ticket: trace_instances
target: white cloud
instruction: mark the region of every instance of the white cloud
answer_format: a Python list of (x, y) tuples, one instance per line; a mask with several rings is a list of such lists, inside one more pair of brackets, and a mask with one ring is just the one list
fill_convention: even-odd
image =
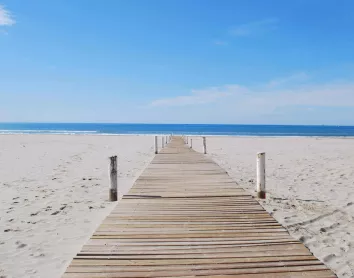
[[(300, 84), (287, 89), (277, 87), (274, 85), (283, 84), (289, 80), (291, 81), (296, 79), (295, 77), (291, 78), (275, 79), (276, 80), (283, 80), (283, 82), (278, 81), (278, 83), (273, 80), (262, 86), (252, 87), (246, 87), (238, 85), (228, 85), (217, 87), (208, 88), (200, 90), (192, 90), (190, 95), (186, 95), (155, 100), (150, 104), (153, 106), (197, 106), (218, 102), (219, 108), (221, 104), (230, 105), (232, 102), (235, 109), (247, 107), (254, 109), (261, 109), (272, 111), (278, 107), (294, 106), (350, 107), (354, 107), (354, 82), (333, 82), (318, 84)], [(307, 75), (299, 75), (299, 77), (307, 78)]]
[(194, 90), (189, 94), (169, 98), (157, 99), (150, 103), (148, 113), (163, 113), (165, 122), (208, 123), (220, 123), (267, 124), (339, 124), (354, 125), (354, 82), (332, 82), (318, 84), (302, 83), (296, 85), (292, 84), (287, 89), (282, 86), (269, 87), (269, 82), (262, 85), (248, 87), (237, 85), (230, 85)]
[(233, 27), (230, 32), (232, 35), (241, 37), (244, 36), (258, 35), (277, 29), (279, 21), (277, 18), (268, 18), (263, 20), (251, 22)]
[(15, 24), (15, 20), (13, 18), (11, 14), (8, 10), (6, 10), (4, 6), (0, 5), (0, 26), (10, 26)]

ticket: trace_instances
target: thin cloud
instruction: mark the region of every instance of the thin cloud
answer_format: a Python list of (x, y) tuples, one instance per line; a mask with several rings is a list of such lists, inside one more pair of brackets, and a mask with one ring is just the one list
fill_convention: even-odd
[(4, 6), (0, 5), (0, 26), (10, 26), (15, 24), (15, 20), (13, 18), (11, 13), (7, 10), (6, 10)]
[(224, 46), (228, 45), (228, 42), (227, 41), (219, 40), (215, 40), (214, 43), (216, 45)]
[(278, 28), (279, 19), (275, 18), (268, 18), (266, 19), (247, 23), (236, 26), (231, 29), (230, 34), (235, 36), (242, 37), (254, 35), (260, 35), (274, 30)]
[(291, 83), (298, 83), (306, 81), (310, 79), (310, 75), (305, 72), (300, 72), (291, 75), (279, 78), (274, 79), (268, 82), (267, 86), (270, 87), (275, 87), (288, 84)]
[(227, 85), (220, 87), (213, 87), (201, 90), (192, 90), (190, 95), (186, 95), (169, 98), (158, 99), (153, 101), (150, 105), (153, 106), (183, 106), (203, 104), (212, 103), (218, 100), (232, 95), (236, 93), (236, 92), (240, 92), (245, 90), (241, 86), (235, 85)]

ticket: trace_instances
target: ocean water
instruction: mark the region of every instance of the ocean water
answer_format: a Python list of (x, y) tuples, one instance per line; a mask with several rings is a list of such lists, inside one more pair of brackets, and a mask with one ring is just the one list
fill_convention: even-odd
[(0, 134), (90, 134), (103, 135), (126, 134), (174, 134), (197, 135), (220, 135), (247, 136), (342, 136), (354, 136), (354, 126), (318, 126), (264, 125), (226, 125), (204, 124), (114, 124), (92, 123), (0, 123)]

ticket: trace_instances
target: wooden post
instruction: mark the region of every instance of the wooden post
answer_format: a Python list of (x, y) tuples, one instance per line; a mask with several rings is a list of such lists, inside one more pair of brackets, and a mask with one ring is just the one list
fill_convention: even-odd
[(192, 137), (190, 140), (190, 148), (192, 149), (193, 148), (192, 141)]
[(165, 140), (166, 146), (168, 143), (168, 137), (166, 135)]
[(164, 144), (165, 142), (164, 137), (161, 137), (161, 144), (162, 148), (164, 148)]
[(158, 138), (159, 137), (155, 136), (155, 154), (158, 154)]
[(257, 193), (257, 197), (261, 199), (265, 199), (266, 198), (265, 185), (265, 153), (263, 152), (261, 152), (257, 154), (257, 182), (256, 187)]
[(203, 142), (204, 154), (207, 154), (206, 141), (206, 137), (203, 137)]
[(118, 184), (117, 165), (117, 156), (113, 156), (109, 158), (110, 160), (109, 175), (110, 179), (109, 196), (109, 201), (117, 201), (118, 197)]

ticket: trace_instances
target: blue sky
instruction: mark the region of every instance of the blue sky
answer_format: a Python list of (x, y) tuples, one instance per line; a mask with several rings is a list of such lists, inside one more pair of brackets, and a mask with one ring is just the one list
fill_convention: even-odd
[(331, 0), (229, 0), (149, 0), (107, 0), (103, 1), (81, 0), (0, 0), (0, 122), (105, 122), (274, 124), (317, 124), (354, 125), (354, 2), (350, 0), (335, 1)]

